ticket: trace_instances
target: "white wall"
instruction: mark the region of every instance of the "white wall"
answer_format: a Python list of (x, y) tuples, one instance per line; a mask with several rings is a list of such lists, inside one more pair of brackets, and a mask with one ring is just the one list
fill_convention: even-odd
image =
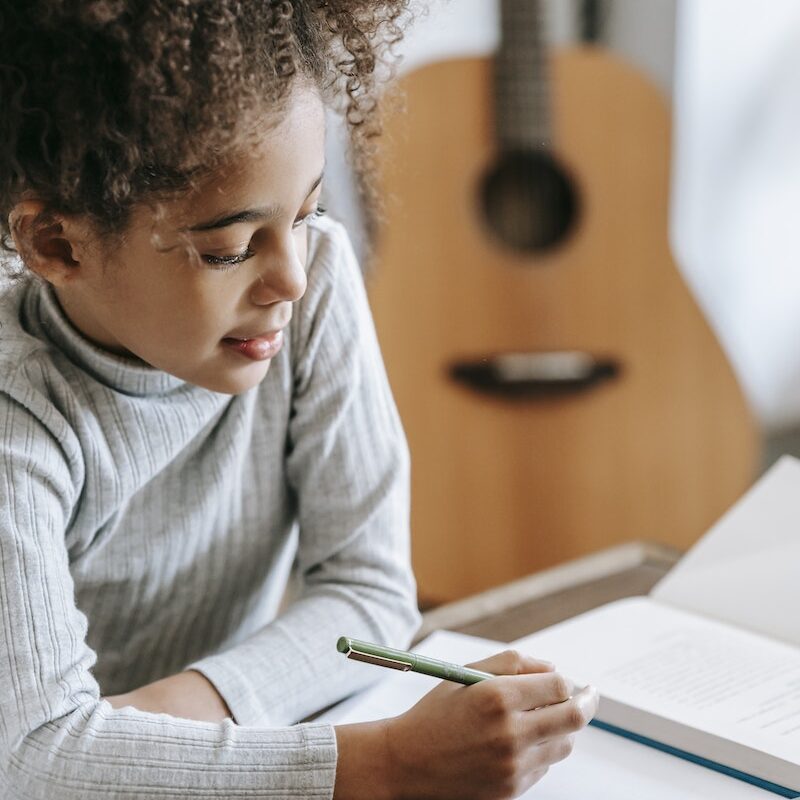
[(679, 44), (677, 56), (675, 146), (672, 227), (673, 246), (685, 272), (724, 345), (746, 391), (765, 428), (775, 430), (800, 423), (800, 155), (800, 2), (785, 0), (682, 0), (678, 16)]

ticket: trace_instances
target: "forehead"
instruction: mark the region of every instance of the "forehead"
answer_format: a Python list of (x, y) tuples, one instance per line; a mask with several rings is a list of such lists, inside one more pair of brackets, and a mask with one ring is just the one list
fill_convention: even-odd
[(182, 227), (191, 227), (203, 220), (234, 208), (259, 207), (275, 207), (293, 215), (305, 199), (309, 189), (323, 169), (325, 156), (325, 117), (323, 103), (314, 89), (296, 89), (287, 99), (285, 109), (277, 125), (267, 117), (263, 117), (250, 127), (252, 133), (225, 157), (214, 171), (201, 179), (186, 193), (164, 204), (164, 218)]

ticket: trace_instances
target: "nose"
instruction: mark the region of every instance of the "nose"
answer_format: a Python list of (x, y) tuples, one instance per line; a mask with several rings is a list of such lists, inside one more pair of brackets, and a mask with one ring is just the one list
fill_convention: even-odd
[(250, 301), (256, 305), (266, 305), (282, 301), (294, 302), (302, 297), (306, 289), (307, 280), (304, 264), (291, 238), (287, 241), (278, 243), (258, 262), (259, 273), (250, 290)]

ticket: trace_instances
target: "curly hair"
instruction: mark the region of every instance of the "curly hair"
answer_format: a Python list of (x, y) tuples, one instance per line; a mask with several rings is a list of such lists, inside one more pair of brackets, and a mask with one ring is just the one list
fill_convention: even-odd
[(216, 163), (236, 140), (250, 112), (269, 111), (279, 115), (294, 79), (312, 80), (329, 102), (338, 103), (350, 126), (357, 172), (366, 173), (372, 154), (371, 140), (380, 127), (375, 114), (379, 65), (390, 63), (393, 44), (400, 40), (410, 0), (48, 0), (0, 0), (0, 216), (0, 237), (9, 243), (8, 213), (21, 198), (33, 195), (49, 209), (71, 214), (88, 214), (103, 234), (123, 230), (132, 206), (150, 197), (181, 189)]

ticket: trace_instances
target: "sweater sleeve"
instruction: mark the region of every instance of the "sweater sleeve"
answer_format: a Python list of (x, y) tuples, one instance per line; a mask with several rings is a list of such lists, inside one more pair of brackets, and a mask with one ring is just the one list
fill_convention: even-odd
[(292, 329), (295, 390), (289, 429), (288, 478), (297, 496), (299, 525), (298, 571), (302, 583), (299, 595), (283, 614), (241, 644), (193, 665), (214, 683), (240, 724), (285, 724), (307, 716), (380, 677), (379, 670), (344, 659), (336, 650), (337, 637), (344, 635), (399, 646), (406, 646), (419, 624), (414, 581), (410, 566), (409, 527), (409, 461), (406, 443), (385, 374), (359, 268), (346, 233), (338, 224), (327, 222), (328, 231), (309, 271), (309, 284)]
[(133, 800), (158, 798), (247, 798), (332, 797), (336, 752), (333, 728), (319, 724), (271, 729), (196, 722), (141, 712), (131, 708), (116, 710), (103, 700), (91, 671), (96, 656), (86, 643), (87, 621), (75, 604), (64, 531), (77, 494), (70, 467), (76, 465), (47, 421), (31, 413), (24, 403), (0, 393), (0, 651), (0, 796), (9, 800), (84, 800), (88, 797)]

